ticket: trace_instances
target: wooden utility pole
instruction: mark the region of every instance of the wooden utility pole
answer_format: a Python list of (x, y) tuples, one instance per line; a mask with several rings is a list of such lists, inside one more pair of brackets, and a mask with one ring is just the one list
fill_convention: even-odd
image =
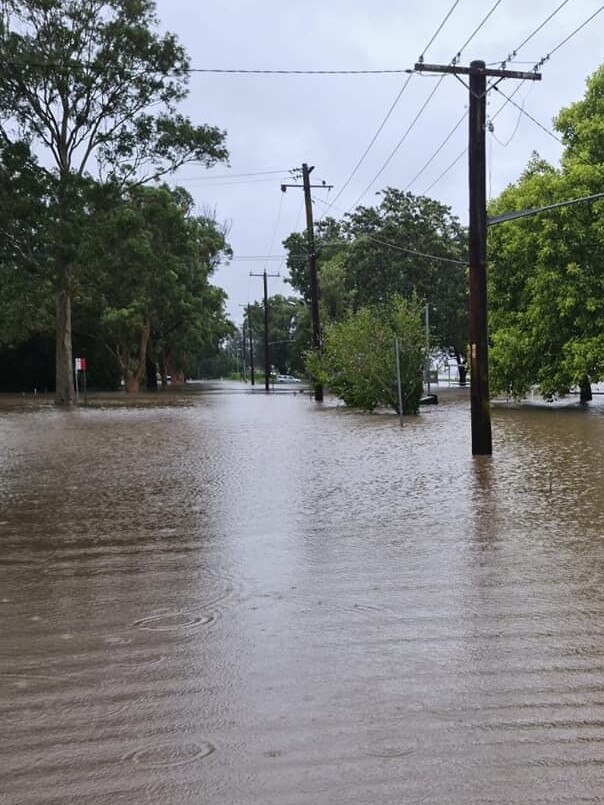
[(486, 113), (487, 77), (527, 80), (541, 80), (541, 75), (536, 72), (525, 72), (487, 68), (484, 61), (471, 61), (471, 66), (416, 64), (415, 69), (419, 71), (469, 75), (469, 248), (470, 294), (469, 327), (471, 367), (471, 414), (472, 454), (477, 455), (492, 455), (492, 443), (488, 365), (487, 267), (486, 161), (485, 133)]
[(279, 277), (281, 274), (267, 274), (265, 270), (260, 274), (250, 272), (250, 276), (263, 277), (264, 307), (264, 351), (265, 373), (265, 390), (267, 393), (270, 389), (269, 383), (270, 379), (270, 358), (269, 335), (269, 322), (268, 299), (268, 286), (267, 277)]
[(249, 341), (250, 369), (251, 385), (255, 386), (254, 352), (253, 335), (252, 323), (251, 316), (251, 309), (249, 303), (247, 306), (248, 319), (247, 320), (247, 325)]
[[(318, 185), (310, 185), (310, 173), (314, 170), (314, 166), (309, 167), (307, 163), (302, 164), (302, 176), (306, 215), (310, 286), (312, 331), (312, 344), (314, 351), (320, 352), (322, 343), (320, 321), (319, 290), (317, 272), (312, 203), (311, 188), (330, 189), (334, 186), (323, 183)], [(317, 383), (314, 387), (315, 400), (319, 402), (323, 400), (323, 387)], [(281, 189), (284, 193), (288, 187), (300, 187), (300, 185), (282, 184)]]

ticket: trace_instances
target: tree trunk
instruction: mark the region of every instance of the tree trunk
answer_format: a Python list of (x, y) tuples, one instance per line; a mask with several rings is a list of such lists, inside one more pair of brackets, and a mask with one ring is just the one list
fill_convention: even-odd
[(184, 386), (186, 382), (185, 373), (179, 370), (172, 373), (171, 377), (173, 378), (171, 382), (173, 386)]
[(580, 384), (580, 403), (586, 403), (592, 400), (592, 395), (591, 384), (589, 379), (586, 375), (582, 380)]
[(71, 293), (66, 273), (60, 278), (60, 286), (56, 293), (56, 377), (55, 404), (68, 407), (73, 405), (75, 401), (75, 395), (73, 371), (71, 313)]
[(132, 374), (127, 377), (125, 385), (126, 391), (128, 393), (132, 393), (137, 394), (140, 390), (140, 381), (137, 374)]
[(146, 364), (146, 389), (150, 391), (158, 391), (157, 370), (157, 366), (155, 362), (149, 357), (147, 357)]
[(161, 386), (162, 390), (165, 390), (168, 382), (167, 379), (169, 373), (168, 366), (168, 360), (166, 354), (163, 349), (160, 358), (160, 369), (159, 367), (161, 382)]
[(147, 350), (150, 334), (150, 326), (147, 322), (142, 329), (139, 341), (138, 358), (138, 366), (135, 372), (128, 370), (125, 385), (127, 393), (139, 393), (141, 383), (146, 374), (147, 358)]

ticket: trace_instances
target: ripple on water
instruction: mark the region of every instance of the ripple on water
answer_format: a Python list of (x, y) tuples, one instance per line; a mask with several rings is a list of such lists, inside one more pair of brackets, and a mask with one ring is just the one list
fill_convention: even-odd
[(162, 612), (143, 617), (134, 621), (133, 626), (141, 630), (160, 632), (170, 632), (195, 629), (211, 623), (215, 620), (215, 615), (211, 614), (194, 615), (186, 611), (180, 612)]
[(133, 637), (128, 637), (121, 635), (112, 636), (106, 637), (104, 642), (109, 645), (113, 646), (117, 646), (130, 645), (133, 641)]
[(134, 661), (127, 663), (117, 663), (116, 667), (126, 672), (136, 672), (136, 671), (149, 669), (157, 666), (165, 662), (168, 657), (164, 654), (160, 654), (155, 656), (145, 658), (139, 661)]
[(158, 769), (189, 765), (201, 761), (213, 753), (217, 748), (209, 742), (182, 744), (165, 744), (145, 746), (138, 748), (124, 756), (123, 761), (130, 761), (147, 768)]

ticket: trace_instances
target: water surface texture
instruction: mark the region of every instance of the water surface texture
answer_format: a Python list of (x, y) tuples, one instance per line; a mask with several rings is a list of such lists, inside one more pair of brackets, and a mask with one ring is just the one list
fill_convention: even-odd
[(0, 724), (0, 801), (15, 805), (139, 805), (385, 805), (427, 803), (454, 805), (604, 802), (604, 460), (604, 404), (585, 410), (497, 409), (494, 413), (494, 458), (471, 458), (468, 398), (454, 393), (400, 428), (393, 415), (363, 415), (329, 405), (318, 407), (301, 394), (250, 395), (226, 384), (216, 391), (183, 397), (182, 404), (84, 409), (65, 413), (46, 406), (0, 410)]

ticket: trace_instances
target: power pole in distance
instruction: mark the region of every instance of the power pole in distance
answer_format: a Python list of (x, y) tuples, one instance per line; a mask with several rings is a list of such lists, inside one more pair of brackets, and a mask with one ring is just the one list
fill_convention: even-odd
[(473, 455), (492, 455), (492, 442), (488, 369), (487, 264), (486, 162), (486, 138), (485, 134), (486, 112), (487, 77), (527, 80), (541, 80), (541, 74), (534, 72), (526, 72), (487, 68), (484, 61), (475, 60), (467, 67), (418, 63), (414, 67), (418, 71), (469, 75), (469, 210), (470, 328), (471, 380), (471, 423)]
[(254, 358), (253, 335), (250, 307), (249, 303), (246, 305), (239, 303), (239, 307), (245, 309), (247, 313), (247, 322), (244, 315), (242, 329), (243, 333), (244, 357), (246, 353), (246, 338), (248, 339), (251, 385), (255, 386)]
[(265, 391), (269, 392), (270, 366), (269, 333), (268, 322), (269, 324), (268, 303), (268, 288), (267, 277), (279, 277), (281, 274), (267, 274), (265, 269), (262, 274), (250, 272), (250, 276), (259, 277), (263, 277), (264, 305), (264, 347), (265, 369)]
[[(306, 213), (310, 285), (312, 330), (312, 345), (316, 352), (320, 351), (322, 342), (321, 335), (319, 303), (319, 292), (317, 272), (313, 217), (311, 193), (311, 188), (332, 189), (333, 185), (322, 184), (310, 185), (310, 173), (314, 170), (314, 166), (309, 167), (306, 162), (302, 164), (302, 185), (290, 184), (282, 184), (281, 189), (284, 193), (288, 187), (303, 187)], [(323, 400), (323, 387), (319, 384), (315, 384), (314, 390), (315, 400), (319, 402)]]
[(251, 309), (248, 302), (247, 309), (248, 317), (247, 321), (248, 329), (249, 345), (250, 363), (250, 367), (251, 385), (255, 387), (255, 379), (254, 354), (253, 333), (251, 315)]

